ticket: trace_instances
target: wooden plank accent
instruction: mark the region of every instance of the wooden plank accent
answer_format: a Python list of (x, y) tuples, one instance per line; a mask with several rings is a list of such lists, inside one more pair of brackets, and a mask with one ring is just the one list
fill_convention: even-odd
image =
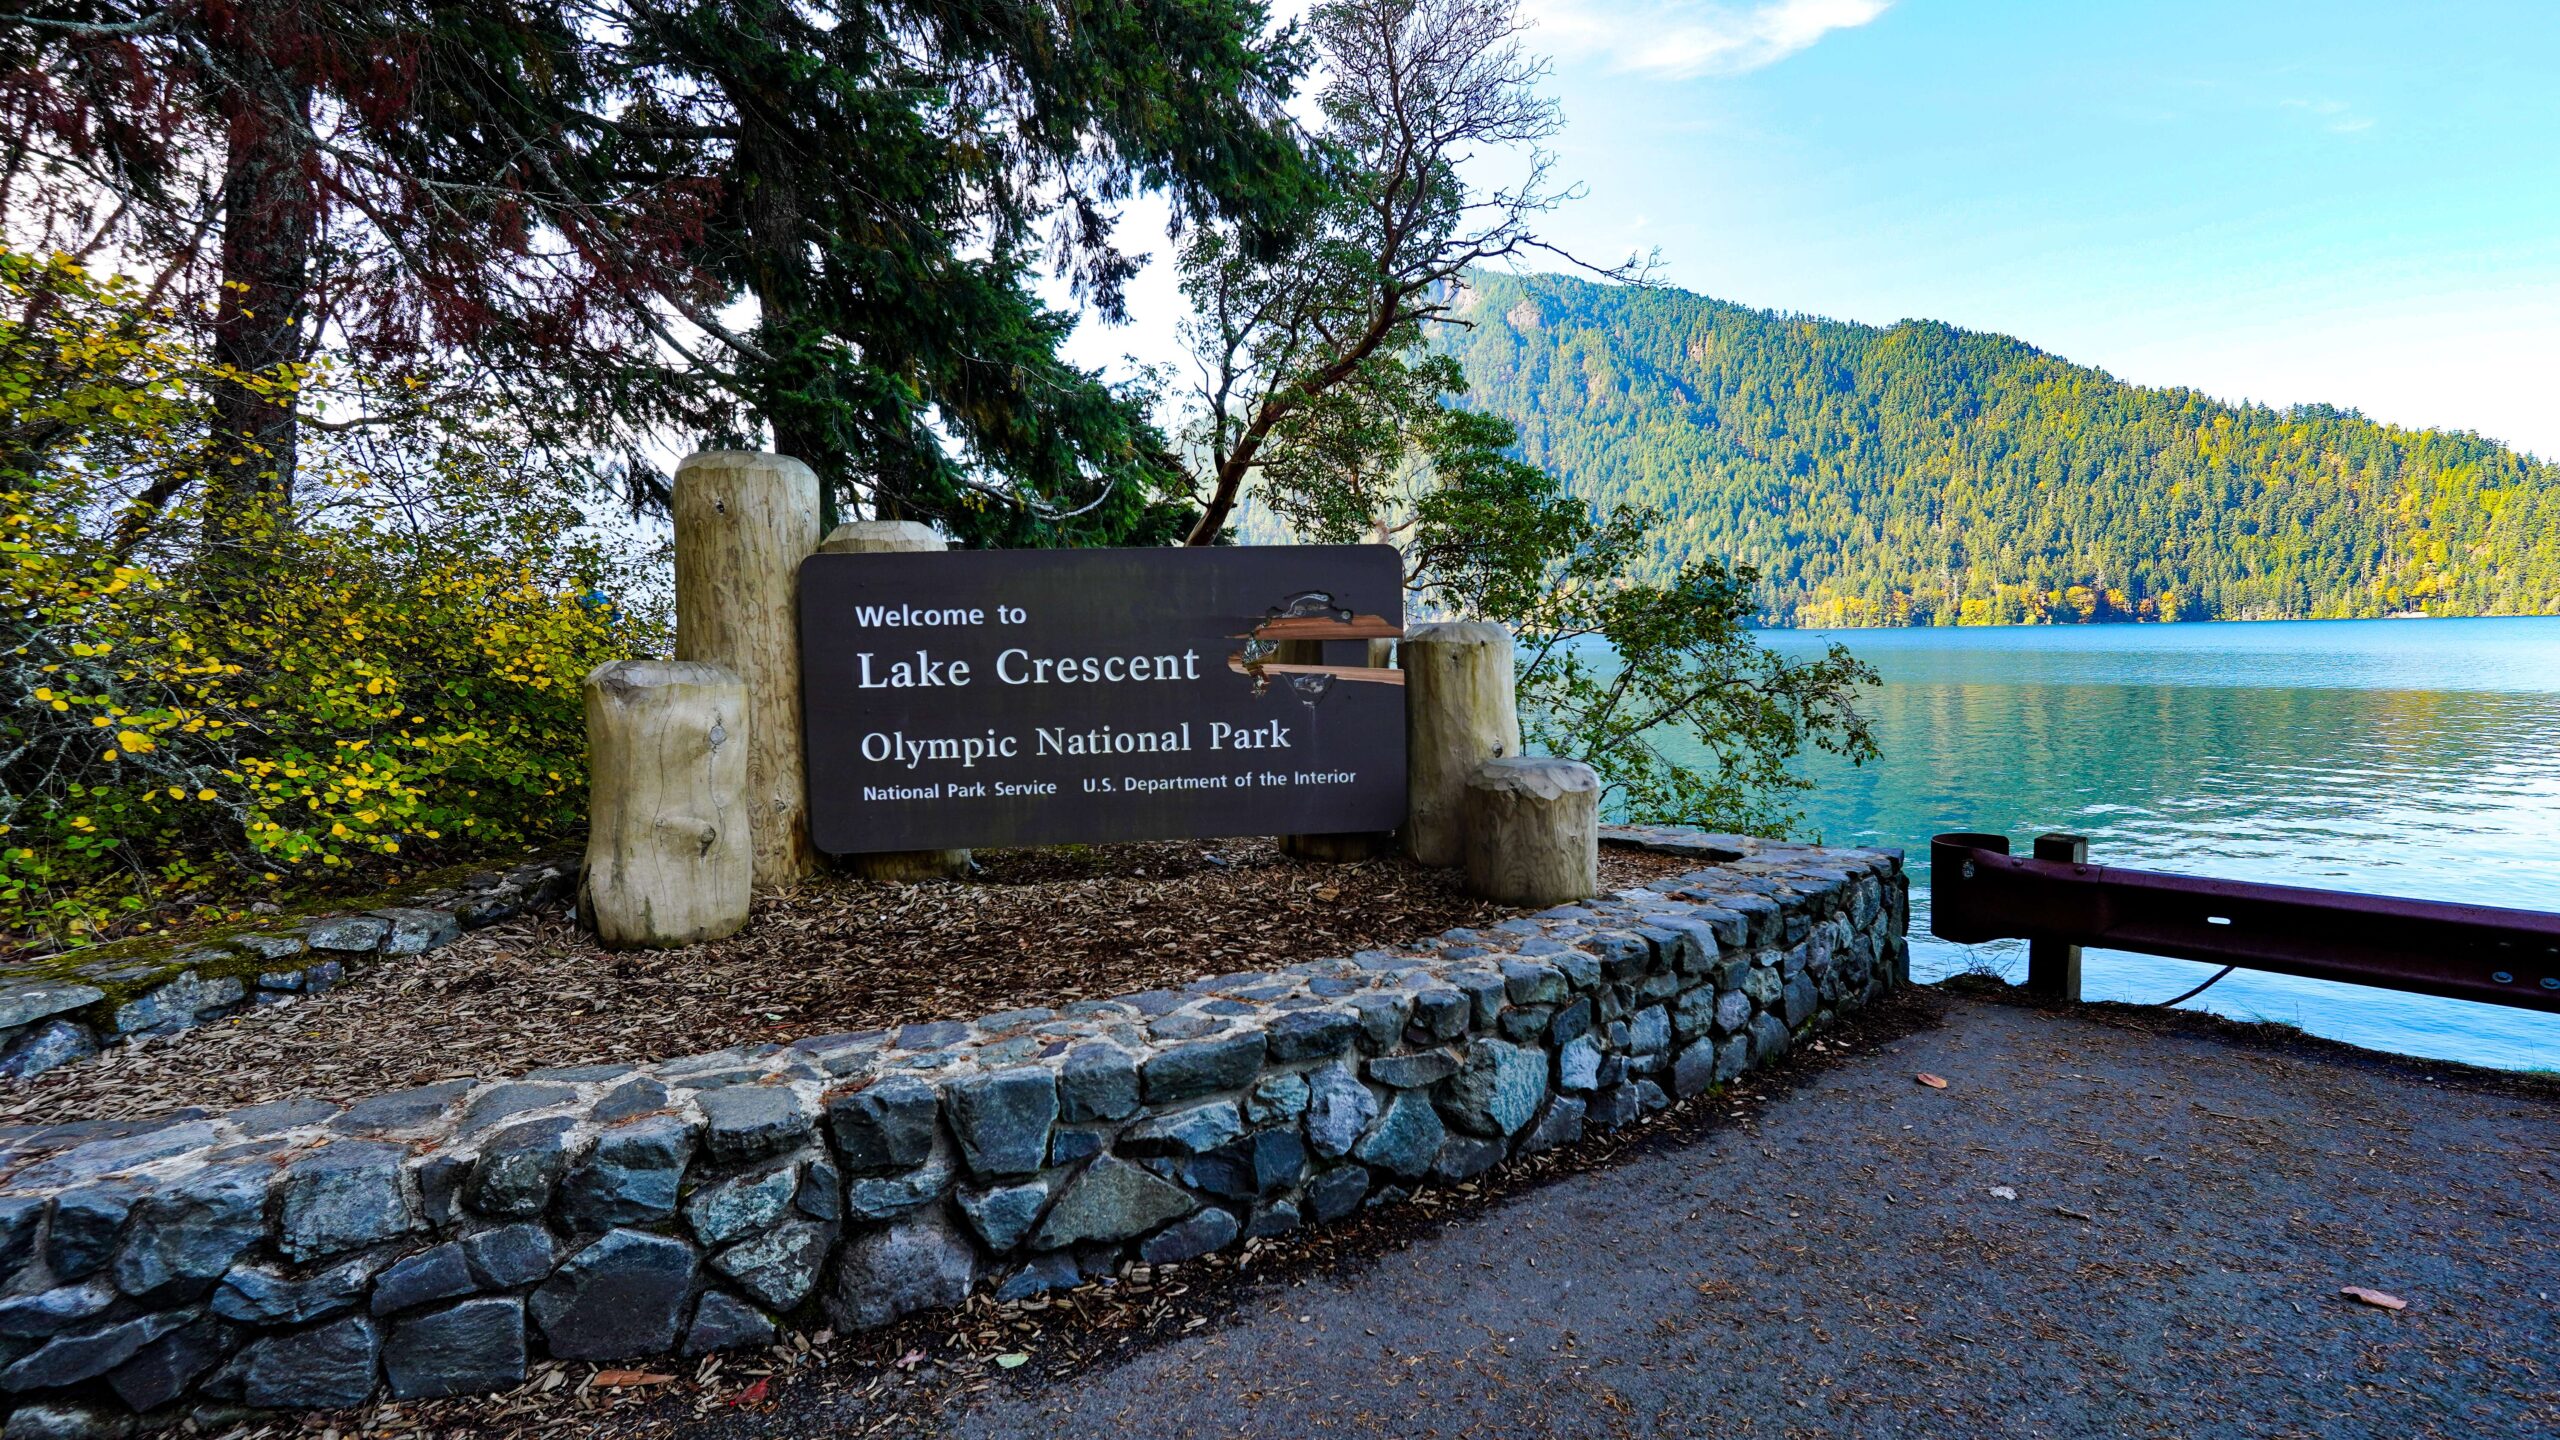
[(1239, 656), (1230, 656), (1229, 668), (1238, 674), (1323, 675), (1354, 682), (1387, 684), (1401, 686), (1405, 684), (1405, 674), (1401, 670), (1385, 667), (1331, 666), (1276, 662), (1248, 663)]
[(1263, 621), (1246, 634), (1230, 638), (1278, 640), (1319, 640), (1394, 639), (1403, 637), (1404, 628), (1375, 615), (1356, 615), (1351, 621), (1341, 621), (1315, 616), (1285, 617)]

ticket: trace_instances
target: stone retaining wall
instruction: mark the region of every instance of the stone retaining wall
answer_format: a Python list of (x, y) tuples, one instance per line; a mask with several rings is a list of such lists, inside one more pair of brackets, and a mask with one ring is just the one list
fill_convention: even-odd
[(563, 899), (575, 883), (576, 861), (564, 858), (474, 875), (457, 885), (417, 895), (401, 906), (313, 918), (301, 923), (191, 941), (182, 948), (138, 941), (0, 967), (0, 1079), (22, 1079), (97, 1053), (103, 1045), (174, 1033), (254, 1006), (278, 1004), (333, 988), (351, 971), (379, 960), (412, 957), (438, 948), (466, 932)]
[(108, 1433), (136, 1411), (157, 1420), (232, 1407), (325, 1407), (506, 1388), (536, 1355), (617, 1362), (758, 1344), (792, 1321), (864, 1328), (958, 1301), (982, 1282), (1009, 1298), (1075, 1284), (1133, 1261), (1166, 1264), (1351, 1213), (1621, 1124), (1729, 1079), (1897, 983), (1906, 968), (1907, 885), (1898, 855), (1646, 830), (1623, 838), (1723, 862), (1640, 889), (1406, 947), (1097, 1001), (635, 1066), (564, 1068), (501, 1082), (451, 1082), (340, 1105), (305, 1099), (133, 1126), (67, 1126), (14, 1139), (0, 1167), (0, 1390), (14, 1410), (6, 1435)]

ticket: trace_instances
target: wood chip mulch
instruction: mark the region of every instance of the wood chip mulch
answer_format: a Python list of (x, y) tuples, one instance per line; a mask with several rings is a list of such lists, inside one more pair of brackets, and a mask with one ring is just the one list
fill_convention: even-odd
[[(1518, 912), (1464, 895), (1454, 875), (1389, 858), (1355, 865), (1305, 865), (1259, 840), (1156, 843), (984, 853), (969, 881), (895, 885), (827, 878), (760, 903), (750, 927), (728, 940), (683, 950), (608, 953), (556, 913), (496, 925), (415, 960), (381, 963), (335, 993), (257, 1011), (146, 1044), (120, 1046), (0, 1092), (0, 1124), (143, 1118), (193, 1106), (215, 1111), (304, 1094), (339, 1100), (455, 1077), (500, 1077), (548, 1066), (662, 1060), (737, 1045), (1054, 1005), (1413, 941), (1456, 926), (1489, 924)], [(1697, 862), (1607, 846), (1602, 853), (1603, 890), (1693, 868)]]

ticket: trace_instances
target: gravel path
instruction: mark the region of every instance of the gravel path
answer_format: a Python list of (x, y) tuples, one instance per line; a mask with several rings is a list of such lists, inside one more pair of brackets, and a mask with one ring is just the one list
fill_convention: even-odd
[[(989, 1391), (948, 1422), (952, 1436), (1768, 1436), (2547, 1437), (2560, 1432), (2560, 1102), (2548, 1088), (2471, 1083), (2313, 1046), (2272, 1047), (2208, 1033), (2154, 1032), (1961, 1001), (1946, 1022), (1816, 1073), (1783, 1097), (1689, 1143), (1562, 1179), (1420, 1236), (1364, 1270), (1242, 1293), (1234, 1314), (1098, 1373)], [(768, 1424), (729, 1422), (701, 1433), (827, 1434), (829, 1417), (784, 1405)], [(2406, 1299), (2397, 1313), (2342, 1297), (2354, 1284)]]

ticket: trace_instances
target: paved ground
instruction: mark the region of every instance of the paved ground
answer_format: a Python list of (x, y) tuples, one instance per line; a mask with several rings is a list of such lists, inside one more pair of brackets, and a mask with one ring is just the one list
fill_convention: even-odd
[[(1960, 1001), (1943, 1023), (1832, 1067), (1739, 1121), (1682, 1146), (1554, 1181), (1418, 1238), (1363, 1270), (1245, 1294), (1237, 1314), (1100, 1371), (985, 1393), (947, 1422), (953, 1436), (1575, 1436), (2519, 1436), (2560, 1435), (2560, 1102), (2528, 1092), (2504, 1094), (2350, 1056), (2266, 1049), (2206, 1034), (2151, 1034), (1997, 1005)], [(2407, 1299), (2397, 1314), (2340, 1297), (2352, 1283)]]

